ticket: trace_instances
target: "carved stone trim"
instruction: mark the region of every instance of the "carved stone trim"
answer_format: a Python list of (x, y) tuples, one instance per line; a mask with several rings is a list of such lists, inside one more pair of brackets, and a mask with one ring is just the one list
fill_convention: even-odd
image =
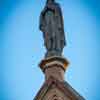
[(39, 65), (43, 72), (45, 71), (45, 70), (48, 66), (52, 66), (52, 65), (56, 64), (61, 67), (63, 67), (61, 68), (65, 71), (69, 64), (68, 60), (62, 57), (56, 56), (52, 57), (50, 57), (42, 60)]

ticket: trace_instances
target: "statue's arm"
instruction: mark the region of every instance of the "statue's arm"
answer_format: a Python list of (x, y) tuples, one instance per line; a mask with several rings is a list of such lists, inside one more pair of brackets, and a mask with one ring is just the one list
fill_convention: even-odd
[(39, 27), (40, 30), (42, 30), (43, 24), (43, 17), (41, 12), (40, 16)]
[(45, 20), (44, 16), (45, 18), (45, 14), (47, 11), (47, 7), (46, 5), (40, 15), (40, 20), (39, 29), (43, 32), (45, 32)]
[(44, 13), (42, 11), (40, 17), (39, 29), (43, 32), (45, 32), (45, 24)]
[(62, 10), (59, 5), (57, 7), (58, 11), (56, 13), (57, 17), (56, 20), (57, 18), (57, 23), (60, 34), (61, 32), (61, 37), (63, 37), (64, 43), (66, 46), (66, 42), (64, 29), (64, 23), (63, 19)]
[(58, 11), (55, 12), (57, 12), (58, 20), (59, 28), (64, 28), (64, 25), (63, 21), (64, 23), (63, 19), (62, 10), (59, 4), (57, 6)]

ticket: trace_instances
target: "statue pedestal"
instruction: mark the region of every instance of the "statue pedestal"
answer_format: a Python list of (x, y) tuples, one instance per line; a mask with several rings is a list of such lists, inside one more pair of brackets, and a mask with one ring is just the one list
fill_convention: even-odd
[(51, 77), (53, 77), (58, 80), (60, 81), (64, 81), (64, 72), (65, 72), (67, 67), (68, 67), (69, 62), (67, 61), (68, 60), (62, 57), (56, 56), (52, 56), (54, 57), (50, 57), (43, 60), (41, 62), (39, 65), (41, 69), (44, 73), (45, 75), (45, 79), (47, 80)]
[(54, 57), (50, 57), (43, 60), (41, 62), (39, 65), (41, 69), (45, 75), (46, 80), (45, 81), (43, 85), (42, 86), (34, 99), (35, 100), (85, 100), (82, 96), (69, 85), (64, 79), (64, 72), (65, 72), (67, 68), (69, 63), (65, 58), (56, 56), (52, 56)]

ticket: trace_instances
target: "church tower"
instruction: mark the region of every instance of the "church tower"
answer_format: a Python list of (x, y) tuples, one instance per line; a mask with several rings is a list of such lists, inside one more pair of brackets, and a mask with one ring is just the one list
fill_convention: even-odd
[(63, 20), (62, 12), (59, 4), (53, 0), (47, 0), (46, 5), (41, 13), (40, 18), (40, 25), (39, 27), (40, 29), (43, 33), (44, 42), (44, 46), (45, 46), (47, 51), (43, 60), (42, 59), (39, 65), (40, 69), (41, 69), (45, 76), (45, 81), (43, 85), (40, 89), (36, 96), (33, 100), (86, 100), (76, 91), (65, 81), (64, 76), (65, 73), (69, 64), (68, 60), (62, 56), (63, 49), (66, 44), (64, 29)]

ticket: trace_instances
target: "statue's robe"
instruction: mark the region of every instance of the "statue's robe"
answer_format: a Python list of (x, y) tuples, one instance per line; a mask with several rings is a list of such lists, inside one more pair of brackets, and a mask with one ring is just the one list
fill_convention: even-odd
[(59, 5), (60, 4), (54, 3), (48, 7), (48, 5), (46, 5), (44, 9), (41, 13), (40, 20), (40, 29), (43, 33), (44, 41), (44, 43), (48, 51), (52, 50), (59, 51), (57, 52), (61, 53), (63, 49), (66, 44), (64, 29), (63, 20), (61, 9)]

